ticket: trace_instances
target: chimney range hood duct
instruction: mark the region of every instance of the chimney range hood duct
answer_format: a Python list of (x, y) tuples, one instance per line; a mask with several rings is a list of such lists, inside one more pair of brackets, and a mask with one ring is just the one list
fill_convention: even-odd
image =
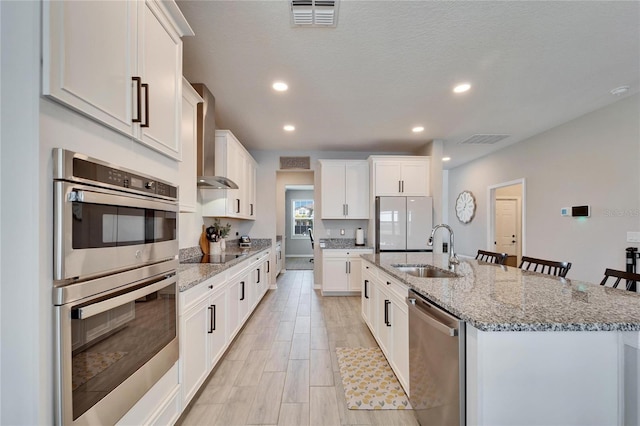
[(198, 83), (191, 84), (205, 102), (197, 105), (197, 132), (196, 136), (197, 158), (197, 186), (201, 188), (220, 189), (238, 189), (238, 185), (227, 177), (215, 175), (215, 118), (214, 113), (215, 103), (215, 99), (213, 95), (204, 84)]

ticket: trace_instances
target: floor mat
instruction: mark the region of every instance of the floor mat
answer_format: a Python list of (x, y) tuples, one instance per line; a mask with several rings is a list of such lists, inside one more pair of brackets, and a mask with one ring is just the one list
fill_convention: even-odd
[(372, 348), (336, 348), (338, 362), (348, 408), (352, 410), (411, 409), (408, 398), (389, 365), (384, 355), (378, 347)]
[(313, 257), (285, 257), (285, 269), (290, 270), (314, 270), (314, 263), (309, 260)]

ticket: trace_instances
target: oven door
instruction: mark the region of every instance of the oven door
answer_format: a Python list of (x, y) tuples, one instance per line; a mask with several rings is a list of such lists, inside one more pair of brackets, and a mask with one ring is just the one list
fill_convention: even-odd
[(61, 181), (55, 181), (54, 186), (54, 286), (65, 285), (72, 281), (88, 279), (148, 264), (175, 257), (178, 251), (177, 231), (178, 227), (178, 205), (174, 202), (169, 202), (128, 193)]
[(80, 425), (91, 424), (114, 424), (178, 361), (176, 274), (168, 276), (163, 275), (129, 285), (122, 289), (93, 296), (55, 307), (56, 327), (56, 423)]

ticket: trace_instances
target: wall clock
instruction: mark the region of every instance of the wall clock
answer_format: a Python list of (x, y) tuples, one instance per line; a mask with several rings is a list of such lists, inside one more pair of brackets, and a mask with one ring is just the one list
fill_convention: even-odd
[(456, 214), (457, 218), (463, 223), (468, 223), (473, 219), (475, 212), (476, 205), (475, 200), (471, 192), (467, 191), (462, 191), (458, 196), (455, 204)]

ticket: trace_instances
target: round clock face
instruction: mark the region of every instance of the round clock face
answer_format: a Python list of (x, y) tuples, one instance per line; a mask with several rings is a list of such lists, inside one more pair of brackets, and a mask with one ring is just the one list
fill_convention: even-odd
[(475, 211), (475, 200), (472, 194), (468, 191), (464, 191), (459, 194), (455, 204), (457, 218), (463, 223), (467, 223), (471, 221), (474, 215)]

